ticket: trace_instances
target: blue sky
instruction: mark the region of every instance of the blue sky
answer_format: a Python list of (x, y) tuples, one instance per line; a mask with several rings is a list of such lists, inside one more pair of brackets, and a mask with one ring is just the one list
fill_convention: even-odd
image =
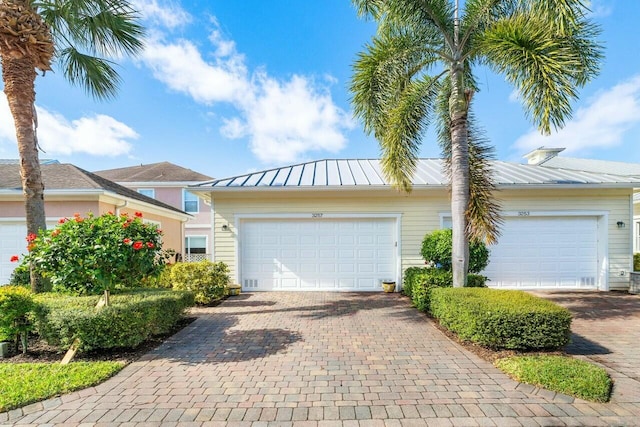
[[(118, 98), (109, 102), (97, 102), (69, 84), (56, 71), (36, 80), (40, 143), (45, 151), (40, 157), (72, 163), (91, 171), (164, 161), (169, 161), (215, 177), (224, 177), (291, 163), (326, 158), (376, 158), (380, 152), (376, 140), (363, 134), (360, 124), (352, 117), (348, 84), (354, 59), (375, 31), (375, 23), (359, 20), (349, 0), (241, 0), (135, 0), (149, 32), (145, 50), (139, 58), (119, 60), (123, 83)], [(574, 116), (562, 131), (542, 138), (527, 120), (510, 86), (500, 77), (487, 70), (477, 70), (481, 91), (475, 96), (476, 115), (496, 149), (498, 159), (519, 162), (523, 154), (541, 145), (567, 147), (566, 156), (640, 162), (640, 49), (636, 39), (640, 1), (592, 0), (593, 19), (602, 26), (606, 55), (600, 76), (583, 89), (574, 107)], [(0, 158), (17, 158), (15, 135), (4, 94), (0, 94)], [(428, 134), (420, 150), (423, 157), (437, 157), (440, 149)]]

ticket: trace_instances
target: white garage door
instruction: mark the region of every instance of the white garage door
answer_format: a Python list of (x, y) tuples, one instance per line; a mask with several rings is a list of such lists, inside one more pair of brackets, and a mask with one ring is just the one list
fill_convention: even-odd
[(598, 265), (598, 222), (596, 217), (518, 217), (506, 218), (498, 245), (491, 247), (490, 263), (483, 273), (491, 279), (488, 285), (492, 287), (529, 289), (536, 288), (574, 288), (597, 289)]
[(0, 285), (8, 284), (14, 268), (19, 264), (10, 262), (11, 256), (16, 255), (21, 255), (26, 252), (26, 225), (23, 223), (0, 223)]
[(394, 219), (377, 219), (308, 219), (246, 220), (240, 226), (241, 282), (244, 290), (293, 290), (380, 291), (382, 280), (396, 279), (396, 228)]

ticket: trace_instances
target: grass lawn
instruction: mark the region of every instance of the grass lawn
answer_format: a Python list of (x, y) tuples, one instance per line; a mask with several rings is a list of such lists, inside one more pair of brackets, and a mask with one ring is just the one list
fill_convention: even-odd
[(495, 365), (518, 381), (587, 400), (598, 402), (605, 402), (609, 400), (612, 384), (611, 380), (605, 370), (591, 363), (565, 356), (555, 356), (542, 355), (538, 356), (516, 356), (496, 360)]
[(63, 366), (58, 363), (0, 363), (0, 411), (5, 411), (55, 396), (95, 385), (111, 377), (126, 365), (122, 362), (76, 362)]

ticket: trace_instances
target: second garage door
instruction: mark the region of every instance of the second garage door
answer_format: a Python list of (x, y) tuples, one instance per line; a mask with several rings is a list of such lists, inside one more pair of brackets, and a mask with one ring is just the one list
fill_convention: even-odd
[(244, 220), (240, 226), (241, 283), (244, 290), (325, 290), (348, 291), (379, 291), (381, 280), (396, 279), (396, 219), (363, 218), (359, 219), (300, 219)]
[(489, 287), (530, 289), (541, 288), (597, 289), (598, 265), (598, 217), (512, 217), (506, 219), (497, 245), (490, 248), (491, 252), (490, 263), (483, 273), (490, 278)]

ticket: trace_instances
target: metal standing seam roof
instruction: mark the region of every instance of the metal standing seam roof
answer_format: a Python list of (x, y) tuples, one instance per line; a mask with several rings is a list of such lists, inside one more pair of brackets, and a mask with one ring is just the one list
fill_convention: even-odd
[[(379, 159), (325, 159), (256, 172), (207, 182), (190, 187), (196, 189), (230, 189), (300, 188), (302, 189), (321, 188), (356, 187), (370, 188), (391, 186), (384, 176)], [(499, 161), (493, 161), (495, 183), (500, 187), (518, 186), (575, 185), (603, 185), (640, 186), (640, 178), (547, 167)], [(448, 185), (447, 177), (443, 170), (443, 163), (441, 159), (419, 159), (413, 181), (414, 187), (439, 187)]]

